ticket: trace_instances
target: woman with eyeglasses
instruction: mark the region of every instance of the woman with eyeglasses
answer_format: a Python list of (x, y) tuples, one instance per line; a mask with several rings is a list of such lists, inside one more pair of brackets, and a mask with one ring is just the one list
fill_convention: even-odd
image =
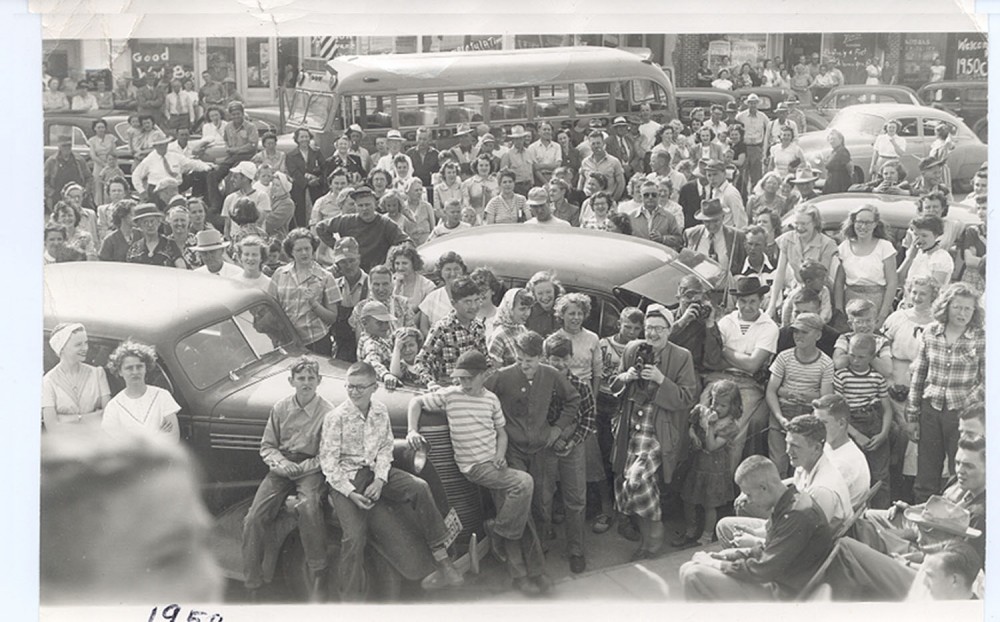
[(852, 210), (842, 229), (844, 240), (838, 247), (840, 262), (834, 282), (832, 298), (834, 308), (845, 312), (847, 303), (860, 298), (870, 300), (876, 308), (876, 324), (880, 326), (891, 313), (897, 286), (896, 261), (897, 252), (886, 233), (877, 208), (870, 204), (864, 204)]

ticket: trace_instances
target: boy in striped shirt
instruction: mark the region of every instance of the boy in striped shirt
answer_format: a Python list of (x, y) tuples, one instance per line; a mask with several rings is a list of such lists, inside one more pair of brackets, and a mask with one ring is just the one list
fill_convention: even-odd
[(506, 455), (508, 441), (501, 404), (496, 395), (483, 387), (489, 367), (486, 357), (477, 350), (467, 350), (457, 359), (451, 375), (460, 380), (460, 386), (448, 386), (416, 397), (409, 403), (407, 441), (414, 450), (427, 443), (419, 431), (420, 416), (424, 410), (444, 411), (447, 417), (455, 461), (459, 469), (468, 480), (491, 491), (498, 511), (492, 530), (492, 546), (498, 557), (506, 558), (507, 566), (517, 588), (526, 593), (538, 593), (542, 585), (551, 586), (551, 580), (545, 575), (544, 556), (533, 527), (528, 529), (534, 486), (533, 478), (527, 473), (507, 466)]
[(888, 384), (883, 375), (872, 368), (877, 346), (874, 335), (861, 333), (851, 336), (848, 346), (849, 365), (834, 372), (834, 391), (845, 398), (851, 411), (848, 433), (864, 453), (869, 465), (872, 482), (883, 481), (882, 486), (870, 502), (872, 508), (887, 508), (891, 498), (889, 488), (889, 445), (887, 441), (892, 420), (892, 410), (888, 395)]

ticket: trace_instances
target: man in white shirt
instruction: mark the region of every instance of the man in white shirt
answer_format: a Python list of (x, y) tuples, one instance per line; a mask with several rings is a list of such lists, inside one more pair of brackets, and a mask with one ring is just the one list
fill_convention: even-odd
[(230, 169), (230, 175), (236, 190), (225, 197), (222, 212), (225, 224), (225, 234), (229, 235), (232, 227), (231, 215), (233, 207), (240, 198), (246, 197), (253, 201), (259, 212), (258, 224), (263, 226), (267, 213), (271, 211), (270, 197), (268, 192), (254, 186), (257, 173), (256, 165), (248, 161), (241, 161)]
[(760, 97), (755, 93), (750, 93), (745, 99), (748, 109), (737, 114), (735, 120), (744, 126), (744, 140), (746, 147), (747, 160), (746, 165), (748, 173), (750, 187), (755, 187), (762, 175), (762, 167), (765, 147), (769, 144), (767, 132), (769, 120), (763, 113), (758, 111)]
[(135, 168), (132, 173), (132, 181), (136, 191), (141, 194), (146, 193), (148, 186), (156, 187), (167, 178), (172, 178), (181, 184), (184, 174), (196, 171), (209, 171), (214, 169), (215, 165), (190, 158), (177, 151), (167, 150), (171, 139), (157, 129), (151, 138), (153, 149)]
[(239, 281), (244, 273), (241, 267), (224, 261), (225, 250), (228, 245), (219, 231), (215, 229), (206, 229), (196, 233), (196, 245), (191, 248), (198, 253), (203, 262), (202, 266), (193, 271), (199, 273), (216, 275)]
[(387, 132), (386, 137), (386, 144), (388, 148), (388, 153), (380, 158), (377, 163), (376, 167), (386, 171), (391, 175), (395, 175), (395, 170), (393, 162), (397, 155), (404, 155), (409, 163), (409, 169), (412, 173), (413, 169), (412, 160), (402, 152), (402, 147), (404, 143), (404, 139), (398, 130), (392, 129)]
[(768, 131), (769, 141), (768, 148), (780, 142), (781, 130), (785, 127), (789, 127), (792, 131), (793, 139), (799, 136), (799, 128), (796, 122), (789, 118), (789, 108), (787, 102), (779, 102), (776, 106), (774, 112), (776, 116), (768, 125)]
[(544, 121), (538, 124), (539, 139), (526, 148), (528, 159), (531, 164), (536, 185), (545, 185), (551, 178), (553, 170), (560, 165), (562, 158), (561, 146), (553, 140), (553, 126), (548, 122)]
[(713, 104), (711, 107), (711, 116), (709, 120), (705, 122), (705, 126), (710, 128), (717, 138), (724, 136), (728, 130), (728, 124), (724, 121), (725, 109), (721, 104)]
[(726, 213), (722, 223), (740, 230), (745, 229), (748, 223), (748, 219), (742, 198), (739, 192), (726, 178), (726, 165), (719, 160), (711, 160), (705, 166), (705, 173), (709, 181), (713, 198), (719, 199)]
[(95, 96), (89, 92), (89, 85), (85, 82), (80, 82), (77, 87), (77, 92), (73, 97), (71, 103), (71, 110), (75, 112), (96, 110), (99, 108), (97, 100)]
[(638, 125), (639, 137), (638, 145), (641, 153), (643, 155), (652, 149), (656, 142), (655, 135), (663, 125), (652, 119), (651, 114), (651, 107), (648, 103), (640, 104), (640, 124)]
[(592, 173), (599, 172), (606, 176), (609, 183), (607, 191), (616, 201), (620, 200), (625, 188), (624, 170), (621, 161), (617, 158), (607, 153), (606, 148), (607, 135), (601, 130), (593, 130), (588, 137), (588, 142), (591, 148), (591, 154), (582, 160), (580, 171), (578, 187), (582, 191), (586, 186), (587, 181)]
[(537, 225), (571, 226), (569, 222), (553, 216), (551, 204), (550, 205), (548, 193), (545, 188), (537, 187), (532, 189), (528, 192), (527, 201), (527, 205), (531, 212), (533, 217), (525, 222), (525, 224), (533, 225)]
[(838, 394), (828, 394), (812, 402), (813, 414), (821, 420), (826, 427), (827, 435), (824, 452), (839, 470), (844, 479), (849, 491), (852, 508), (858, 506), (869, 489), (870, 481), (870, 472), (866, 456), (848, 436), (850, 409), (845, 398)]

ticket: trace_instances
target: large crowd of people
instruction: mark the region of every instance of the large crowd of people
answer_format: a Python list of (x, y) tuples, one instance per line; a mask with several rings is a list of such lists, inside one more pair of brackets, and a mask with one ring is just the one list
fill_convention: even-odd
[[(80, 165), (66, 143), (45, 165), (48, 192), (43, 261), (119, 261), (193, 270), (259, 287), (283, 307), (308, 351), (350, 363), (345, 403), (329, 404), (315, 393), (320, 374), (307, 358), (293, 363), (289, 380), (296, 392), (273, 408), (260, 453), (270, 469), (247, 519), (244, 548), (247, 588), (260, 590), (260, 531), (292, 490), (307, 500), (298, 524), (316, 587), (325, 576), (323, 527), (314, 512), (326, 489), (344, 530), (339, 585), (346, 600), (362, 594), (366, 511), (381, 502), (413, 505), (439, 570), (424, 583), (433, 588), (460, 583), (426, 485), (391, 466), (391, 434), (384, 405), (372, 398), (376, 386), (413, 385), (428, 390), (410, 403), (408, 442), (418, 449), (422, 409), (446, 410), (458, 467), (466, 478), (492, 492), (498, 514), (486, 527), (517, 588), (529, 594), (552, 589), (542, 563), (557, 522), (566, 522), (565, 551), (574, 574), (586, 570), (585, 508), (589, 486), (600, 499), (600, 512), (589, 528), (638, 542), (633, 560), (653, 558), (670, 548), (725, 543), (722, 553), (700, 554), (680, 572), (689, 599), (748, 599), (797, 597), (827, 556), (835, 595), (901, 599), (926, 584), (929, 595), (972, 593), (939, 587), (940, 577), (981, 570), (984, 538), (985, 169), (978, 175), (971, 208), (956, 204), (941, 178), (948, 147), (922, 162), (923, 176), (912, 184), (900, 180), (899, 141), (891, 124), (876, 141), (872, 184), (855, 190), (914, 194), (920, 207), (900, 248), (888, 237), (877, 207), (860, 193), (837, 242), (822, 231), (813, 171), (802, 160), (794, 97), (769, 120), (749, 95), (746, 110), (727, 118), (721, 108), (660, 124), (649, 113), (555, 131), (551, 124), (460, 127), (456, 146), (439, 150), (423, 127), (410, 148), (396, 129), (367, 149), (362, 128), (351, 125), (328, 159), (314, 146), (309, 129), (296, 130), (294, 151), (281, 153), (271, 132), (260, 136), (239, 102), (207, 107), (201, 139), (191, 140), (188, 123), (139, 113), (132, 128), (136, 162), (130, 180)], [(718, 261), (725, 276), (717, 292), (692, 275), (679, 282), (676, 310), (657, 304), (623, 309), (615, 334), (598, 335), (583, 326), (592, 311), (589, 296), (566, 290), (546, 265), (525, 286), (505, 291), (489, 268), (472, 269), (454, 252), (443, 253), (435, 266), (424, 266), (416, 246), (460, 231), (519, 222), (528, 244), (540, 226), (579, 227), (643, 239)], [(112, 432), (144, 427), (177, 438), (177, 405), (168, 393), (144, 382), (153, 357), (146, 345), (125, 342), (107, 365), (126, 385), (111, 397), (104, 370), (86, 365), (87, 337), (82, 324), (56, 326), (48, 343), (60, 360), (43, 382), (43, 416), (49, 432), (97, 424)], [(824, 192), (848, 189), (842, 136), (833, 133)], [(663, 512), (684, 511), (685, 529), (673, 538), (664, 533)], [(983, 222), (961, 231), (948, 210), (975, 209)], [(210, 163), (197, 157), (208, 143), (225, 147), (225, 155)]]

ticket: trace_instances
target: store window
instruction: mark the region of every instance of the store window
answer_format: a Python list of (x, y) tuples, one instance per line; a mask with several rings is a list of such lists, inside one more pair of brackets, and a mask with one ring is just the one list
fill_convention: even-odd
[(267, 88), (271, 87), (270, 45), (269, 38), (247, 38), (246, 42), (247, 48), (247, 87), (252, 88)]

